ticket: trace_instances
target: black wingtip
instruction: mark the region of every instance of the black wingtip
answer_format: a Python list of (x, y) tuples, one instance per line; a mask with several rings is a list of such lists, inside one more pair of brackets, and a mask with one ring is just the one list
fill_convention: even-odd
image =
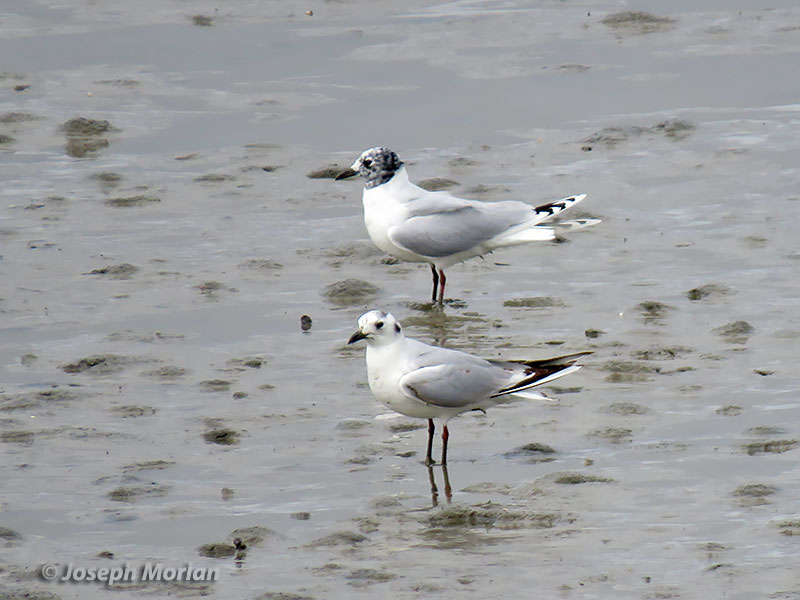
[(579, 357), (593, 354), (593, 351), (583, 351), (574, 353), (546, 359), (534, 360), (514, 360), (508, 361), (513, 363), (522, 364), (534, 368), (552, 366), (560, 366), (567, 367), (573, 365)]

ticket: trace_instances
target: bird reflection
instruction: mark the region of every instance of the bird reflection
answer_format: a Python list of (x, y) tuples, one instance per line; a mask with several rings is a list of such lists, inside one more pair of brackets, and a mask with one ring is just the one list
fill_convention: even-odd
[[(438, 489), (435, 481), (434, 470), (434, 465), (427, 465), (427, 467), (431, 489), (432, 504), (434, 507), (438, 505)], [(448, 470), (446, 464), (439, 465), (443, 474), (444, 492), (447, 503), (450, 503), (452, 499), (452, 490), (449, 478)]]

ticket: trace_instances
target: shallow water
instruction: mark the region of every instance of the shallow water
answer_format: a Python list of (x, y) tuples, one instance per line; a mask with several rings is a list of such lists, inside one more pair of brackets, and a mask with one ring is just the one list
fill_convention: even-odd
[[(794, 597), (800, 594), (796, 570), (798, 421), (798, 194), (800, 10), (791, 3), (727, 6), (647, 3), (642, 8), (676, 22), (611, 28), (601, 20), (621, 7), (594, 2), (517, 7), (477, 2), (419, 5), (236, 3), (101, 3), (39, 3), (8, 10), (0, 27), (0, 116), (13, 112), (32, 116), (1, 119), (0, 133), (14, 139), (0, 146), (0, 328), (0, 596), (107, 597), (100, 585), (42, 582), (37, 571), (44, 562), (102, 567), (150, 561), (220, 567), (219, 581), (207, 585), (125, 584), (123, 595), (233, 596), (255, 598), (427, 597), (455, 593), (478, 597), (543, 598)], [(604, 220), (594, 228), (567, 234), (568, 242), (510, 249), (449, 269), (446, 314), (428, 310), (429, 271), (421, 265), (386, 265), (370, 245), (360, 217), (360, 184), (305, 176), (321, 166), (349, 164), (364, 148), (380, 143), (399, 151), (415, 181), (436, 176), (456, 180), (455, 194), (541, 202), (583, 191), (590, 195), (577, 211)], [(451, 421), (448, 503), (443, 472), (421, 466), (426, 433), (389, 414), (368, 394), (362, 348), (344, 346), (360, 314), (373, 306), (391, 310), (414, 336), (491, 357), (532, 358), (591, 349), (585, 369), (547, 390), (555, 403), (518, 402)], [(231, 541), (234, 529), (268, 527), (239, 559), (201, 557), (202, 545)], [(374, 296), (337, 303), (322, 295), (327, 285), (350, 278), (380, 287)], [(59, 127), (76, 116), (108, 120), (114, 130), (71, 142)], [(532, 442), (553, 447), (554, 454), (512, 452)], [(299, 329), (303, 313), (314, 319), (310, 332)], [(194, 15), (208, 16), (211, 26), (193, 25)]]

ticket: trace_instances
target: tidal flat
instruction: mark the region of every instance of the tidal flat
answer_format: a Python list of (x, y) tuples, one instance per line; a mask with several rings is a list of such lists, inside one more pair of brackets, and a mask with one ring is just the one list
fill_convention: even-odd
[[(103, 584), (43, 581), (42, 564), (93, 568), (150, 562), (219, 570), (217, 581), (136, 581), (114, 586), (119, 597), (196, 597), (286, 600), (372, 598), (758, 598), (800, 598), (797, 458), (800, 446), (798, 244), (800, 127), (800, 8), (793, 2), (645, 2), (635, 11), (593, 0), (516, 6), (492, 3), (250, 2), (33, 2), (7, 9), (0, 24), (0, 481), (0, 598), (108, 598)], [(368, 240), (361, 213), (361, 184), (330, 178), (376, 144), (397, 150), (415, 181), (465, 197), (538, 203), (587, 192), (576, 214), (603, 222), (548, 243), (510, 248), (449, 269), (444, 311), (430, 307), (430, 270), (383, 256)], [(452, 420), (448, 469), (424, 467), (425, 423), (391, 414), (373, 399), (367, 387), (363, 348), (345, 345), (360, 314), (373, 307), (391, 311), (413, 337), (492, 358), (530, 359), (591, 349), (583, 370), (544, 390), (552, 402), (519, 401)]]

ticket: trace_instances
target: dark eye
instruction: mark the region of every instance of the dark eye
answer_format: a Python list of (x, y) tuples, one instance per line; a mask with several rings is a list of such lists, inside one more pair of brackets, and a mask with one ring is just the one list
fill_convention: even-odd
[(383, 321), (377, 321), (375, 325), (376, 329), (380, 329), (383, 327), (384, 323)]
[(364, 166), (368, 168), (372, 166), (372, 160), (368, 158), (367, 158), (362, 162), (363, 166)]

